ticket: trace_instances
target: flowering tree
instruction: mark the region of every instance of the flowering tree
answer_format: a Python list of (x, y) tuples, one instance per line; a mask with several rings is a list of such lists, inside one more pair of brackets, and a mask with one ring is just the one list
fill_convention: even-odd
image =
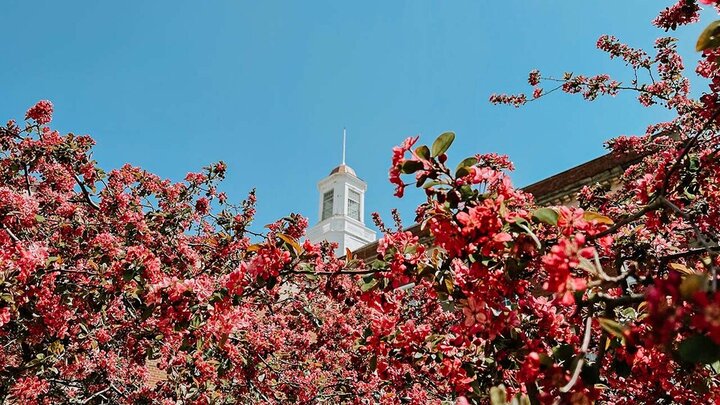
[[(43, 100), (28, 111), (23, 126), (11, 121), (0, 129), (0, 397), (10, 403), (458, 403), (703, 403), (720, 398), (720, 294), (717, 290), (718, 243), (720, 224), (720, 167), (717, 162), (720, 111), (717, 24), (711, 24), (697, 42), (703, 54), (696, 72), (711, 82), (699, 100), (691, 99), (682, 61), (671, 38), (657, 39), (653, 56), (608, 36), (601, 37), (597, 47), (628, 64), (632, 78), (622, 83), (605, 75), (549, 77), (530, 72), (533, 95), (493, 95), (491, 102), (520, 105), (559, 90), (589, 99), (631, 90), (645, 106), (659, 105), (677, 112), (674, 120), (650, 126), (644, 136), (616, 138), (608, 143), (614, 153), (635, 155), (638, 161), (624, 173), (620, 189), (584, 188), (579, 196), (580, 207), (537, 207), (531, 196), (511, 186), (508, 174), (513, 165), (503, 155), (475, 154), (451, 166), (447, 153), (456, 135), (444, 132), (429, 147), (410, 137), (394, 149), (390, 177), (400, 197), (409, 184), (424, 190), (428, 200), (417, 209), (417, 221), (432, 238), (429, 242), (397, 225), (393, 231), (375, 217), (383, 233), (374, 260), (333, 257), (331, 245), (301, 242), (308, 221), (294, 213), (269, 225), (262, 235), (251, 230), (255, 199), (252, 192), (240, 205), (231, 204), (217, 186), (227, 170), (220, 161), (176, 184), (130, 165), (104, 173), (92, 158), (92, 139), (51, 130), (52, 104)], [(682, 0), (662, 12), (653, 24), (667, 31), (697, 21), (699, 6), (694, 0)], [(539, 84), (556, 84), (547, 92)]]
[[(658, 38), (653, 54), (627, 46), (612, 36), (603, 35), (596, 45), (612, 57), (622, 59), (630, 70), (629, 80), (612, 79), (609, 75), (546, 77), (536, 70), (528, 75), (533, 95), (493, 95), (490, 102), (520, 106), (558, 90), (590, 99), (623, 91), (635, 92), (642, 106), (658, 105), (676, 112), (675, 120), (650, 126), (644, 136), (615, 138), (607, 143), (614, 153), (638, 158), (622, 176), (620, 189), (612, 190), (588, 186), (579, 193), (580, 207), (535, 207), (531, 197), (511, 187), (505, 172), (512, 168), (506, 158), (494, 155), (474, 155), (453, 166), (449, 165), (445, 154), (455, 135), (444, 133), (430, 146), (416, 146), (417, 138), (409, 138), (394, 151), (390, 178), (399, 197), (411, 183), (426, 191), (429, 200), (418, 208), (417, 220), (433, 237), (433, 245), (422, 246), (408, 234), (397, 233), (386, 236), (379, 245), (391, 271), (381, 275), (389, 289), (412, 281), (441, 303), (443, 315), (413, 318), (413, 328), (424, 331), (411, 350), (378, 348), (389, 369), (412, 366), (420, 374), (432, 368), (442, 380), (431, 384), (458, 396), (458, 402), (474, 401), (542, 403), (705, 403), (720, 399), (720, 294), (717, 290), (718, 242), (718, 125), (720, 121), (720, 64), (720, 22), (713, 22), (699, 37), (696, 50), (704, 52), (695, 72), (710, 81), (709, 89), (697, 100), (690, 97), (690, 83), (672, 37)], [(653, 24), (666, 31), (698, 21), (699, 6), (696, 1), (683, 0), (661, 12)], [(402, 314), (386, 312), (399, 326), (379, 340), (405, 347)], [(412, 183), (403, 182), (403, 173), (416, 175)], [(540, 84), (554, 85), (546, 92)]]

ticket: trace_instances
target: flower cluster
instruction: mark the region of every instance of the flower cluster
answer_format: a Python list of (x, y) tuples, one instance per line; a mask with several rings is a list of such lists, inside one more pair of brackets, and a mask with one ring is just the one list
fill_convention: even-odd
[(489, 101), (494, 104), (504, 104), (511, 105), (515, 107), (519, 107), (527, 103), (527, 96), (524, 94), (511, 95), (503, 94), (494, 94), (490, 96)]
[(53, 109), (53, 105), (50, 101), (42, 100), (32, 107), (26, 112), (25, 119), (29, 119), (34, 120), (37, 124), (42, 125), (49, 123), (52, 119)]
[[(654, 25), (667, 31), (670, 30), (674, 30), (679, 26), (697, 22), (699, 19), (699, 14), (700, 8), (695, 1), (679, 0), (675, 4), (660, 12), (657, 18), (652, 21)], [(713, 0), (700, 0), (705, 3)]]
[(389, 181), (396, 186), (395, 191), (395, 195), (398, 197), (402, 197), (404, 193), (405, 185), (399, 176), (402, 172), (403, 165), (406, 161), (404, 158), (405, 154), (410, 150), (419, 137), (415, 137), (409, 137), (399, 146), (393, 147), (392, 165), (389, 174)]
[(623, 59), (626, 63), (634, 68), (642, 68), (649, 69), (651, 65), (651, 61), (646, 52), (640, 49), (632, 48), (620, 42), (616, 37), (609, 35), (602, 35), (597, 42), (597, 47), (602, 50), (610, 54), (611, 58), (617, 57)]

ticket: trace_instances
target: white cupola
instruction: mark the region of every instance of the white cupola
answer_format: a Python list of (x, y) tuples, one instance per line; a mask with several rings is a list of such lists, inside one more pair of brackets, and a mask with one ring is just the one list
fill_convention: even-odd
[(329, 176), (319, 181), (317, 187), (319, 192), (318, 223), (306, 231), (309, 242), (317, 243), (324, 240), (339, 244), (334, 253), (338, 256), (345, 256), (346, 248), (352, 251), (376, 240), (376, 232), (365, 226), (364, 212), (365, 206), (364, 196), (368, 185), (356, 175), (354, 170), (345, 164), (345, 131), (343, 141), (343, 157), (342, 164), (332, 170)]

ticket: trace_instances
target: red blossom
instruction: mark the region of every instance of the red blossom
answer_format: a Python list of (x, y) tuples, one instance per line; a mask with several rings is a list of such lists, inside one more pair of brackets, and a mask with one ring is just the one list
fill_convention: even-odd
[(389, 173), (389, 179), (391, 183), (396, 185), (395, 194), (398, 197), (403, 197), (405, 185), (400, 178), (403, 163), (405, 162), (405, 155), (417, 141), (419, 137), (407, 137), (402, 144), (393, 148), (392, 163)]
[(674, 30), (679, 26), (695, 22), (699, 20), (699, 11), (700, 9), (694, 1), (678, 0), (677, 3), (661, 12), (657, 18), (652, 21), (654, 25), (665, 30)]
[(32, 119), (40, 125), (44, 125), (48, 123), (52, 120), (53, 109), (53, 105), (50, 101), (46, 100), (42, 100), (26, 111), (25, 119)]
[(9, 308), (5, 307), (4, 308), (0, 308), (0, 327), (1, 327), (5, 324), (6, 324), (11, 321), (11, 316)]
[(540, 71), (536, 69), (530, 72), (528, 78), (528, 83), (532, 86), (536, 86), (539, 84), (541, 76), (540, 75)]
[(511, 95), (503, 94), (494, 94), (490, 96), (489, 101), (494, 104), (504, 104), (511, 105), (515, 107), (519, 107), (527, 103), (527, 96), (524, 94)]

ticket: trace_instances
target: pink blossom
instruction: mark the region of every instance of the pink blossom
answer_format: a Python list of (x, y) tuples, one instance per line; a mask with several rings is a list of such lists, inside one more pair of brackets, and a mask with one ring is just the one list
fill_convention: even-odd
[(25, 119), (31, 119), (35, 121), (40, 125), (48, 124), (52, 119), (53, 109), (53, 105), (50, 101), (46, 100), (41, 100), (32, 107), (26, 112)]

